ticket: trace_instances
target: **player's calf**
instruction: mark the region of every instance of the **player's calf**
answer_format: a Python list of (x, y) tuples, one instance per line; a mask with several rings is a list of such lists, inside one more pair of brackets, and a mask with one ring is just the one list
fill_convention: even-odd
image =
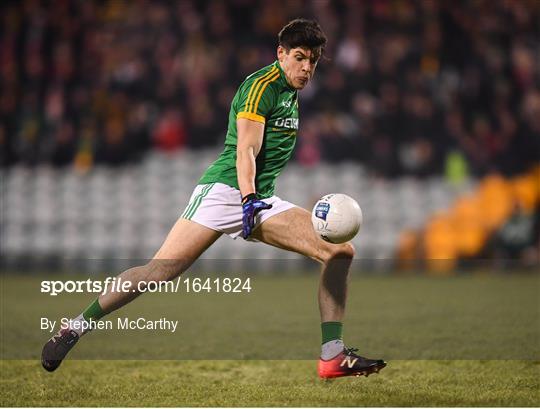
[(168, 281), (177, 277), (187, 264), (185, 260), (154, 260), (147, 264), (127, 270), (119, 276), (125, 282), (129, 281), (131, 285), (121, 291), (108, 290), (98, 298), (76, 318), (72, 320), (67, 328), (63, 328), (46, 342), (42, 350), (42, 366), (48, 371), (52, 372), (58, 368), (69, 352), (87, 331), (82, 328), (89, 328), (87, 324), (91, 321), (97, 321), (107, 314), (121, 307), (140, 295), (144, 290), (148, 282)]

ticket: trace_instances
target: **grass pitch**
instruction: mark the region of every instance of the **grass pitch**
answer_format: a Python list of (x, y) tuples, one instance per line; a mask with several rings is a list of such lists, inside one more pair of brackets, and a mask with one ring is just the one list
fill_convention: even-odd
[(369, 356), (386, 358), (390, 363), (379, 375), (322, 381), (316, 375), (319, 334), (316, 294), (317, 280), (315, 276), (269, 277), (253, 280), (254, 292), (249, 295), (211, 295), (163, 294), (145, 295), (121, 311), (127, 315), (171, 316), (180, 319), (181, 331), (176, 334), (129, 332), (97, 332), (85, 337), (55, 373), (45, 373), (39, 362), (40, 347), (50, 335), (39, 330), (39, 316), (75, 315), (93, 297), (79, 294), (52, 297), (39, 294), (39, 281), (50, 277), (1, 276), (0, 402), (4, 406), (540, 406), (539, 317), (539, 276), (472, 276), (444, 279), (387, 277), (383, 278), (352, 277), (344, 337), (347, 342)]
[(540, 367), (538, 363), (521, 361), (394, 361), (378, 375), (358, 378), (347, 378), (325, 381), (316, 378), (315, 361), (66, 361), (56, 373), (48, 374), (41, 369), (38, 361), (3, 361), (0, 367), (2, 374), (2, 406), (192, 406), (342, 406), (347, 407), (368, 406), (536, 406), (540, 405), (539, 392)]

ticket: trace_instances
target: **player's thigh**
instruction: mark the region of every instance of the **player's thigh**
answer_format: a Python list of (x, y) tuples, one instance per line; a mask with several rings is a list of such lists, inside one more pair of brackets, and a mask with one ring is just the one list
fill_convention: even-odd
[(324, 263), (330, 259), (336, 257), (350, 258), (354, 256), (354, 249), (350, 243), (339, 244), (334, 244), (326, 242), (319, 237), (315, 232), (312, 226), (311, 217), (311, 213), (304, 209), (295, 207), (271, 217), (263, 222), (258, 229), (254, 230), (253, 237), (267, 244), (283, 249), (296, 252)]
[(180, 217), (170, 231), (164, 242), (153, 258), (153, 263), (184, 271), (223, 234), (197, 223)]

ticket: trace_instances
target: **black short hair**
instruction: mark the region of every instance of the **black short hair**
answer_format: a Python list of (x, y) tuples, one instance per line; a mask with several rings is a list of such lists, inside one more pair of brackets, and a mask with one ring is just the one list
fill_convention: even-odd
[(324, 51), (327, 42), (327, 38), (318, 22), (314, 20), (303, 19), (299, 18), (291, 21), (281, 29), (278, 35), (278, 44), (288, 50), (299, 47), (310, 49), (316, 59), (320, 58)]

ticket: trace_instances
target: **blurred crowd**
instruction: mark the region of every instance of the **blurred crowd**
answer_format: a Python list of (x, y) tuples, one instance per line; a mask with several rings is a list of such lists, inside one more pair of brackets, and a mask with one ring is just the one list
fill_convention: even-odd
[(300, 131), (295, 159), (308, 167), (322, 161), (358, 160), (376, 174), (384, 177), (469, 172), (478, 176), (495, 170), (508, 175), (521, 172), (540, 158), (540, 2), (533, 0), (432, 1), (428, 0), (318, 1), (272, 0), (149, 1), (23, 0), (2, 2), (0, 29), (0, 137), (2, 165), (48, 163), (86, 170), (98, 163), (116, 165), (137, 161), (151, 149), (168, 151), (217, 147), (223, 143), (229, 106), (237, 87), (248, 74), (274, 61), (278, 30), (290, 19), (301, 16), (318, 19), (329, 39), (325, 58), (321, 60), (314, 80), (300, 95)]

